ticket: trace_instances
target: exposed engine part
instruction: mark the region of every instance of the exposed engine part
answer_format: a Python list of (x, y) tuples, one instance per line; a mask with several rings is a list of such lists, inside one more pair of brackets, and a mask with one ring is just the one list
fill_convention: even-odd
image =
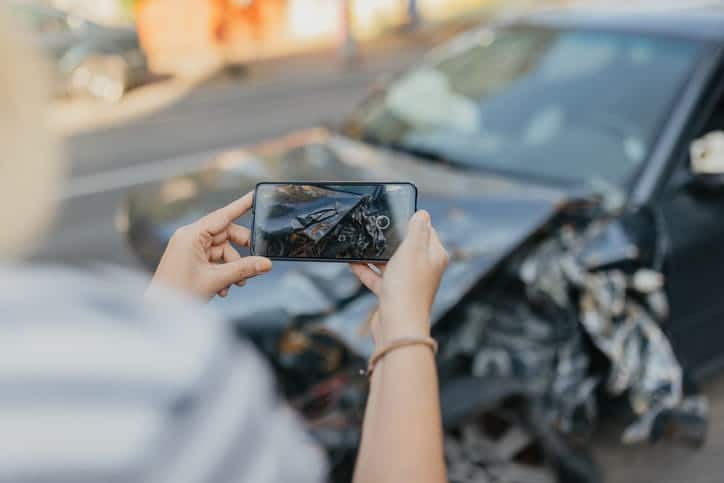
[[(566, 228), (537, 248), (521, 265), (520, 272), (531, 300), (543, 302), (547, 299), (561, 309), (577, 307), (577, 319), (598, 350), (606, 356), (610, 364), (604, 387), (609, 394), (617, 396), (627, 392), (631, 407), (639, 419), (626, 429), (622, 437), (624, 443), (636, 443), (651, 439), (655, 421), (664, 412), (682, 412), (697, 420), (705, 416), (705, 411), (684, 404), (683, 372), (670, 343), (662, 329), (662, 324), (668, 316), (668, 304), (662, 274), (646, 268), (638, 268), (630, 274), (616, 268), (589, 270), (579, 256), (588, 237), (601, 228), (595, 225), (581, 233)], [(687, 424), (687, 418), (680, 418), (681, 424)], [(704, 440), (705, 431), (697, 437)]]

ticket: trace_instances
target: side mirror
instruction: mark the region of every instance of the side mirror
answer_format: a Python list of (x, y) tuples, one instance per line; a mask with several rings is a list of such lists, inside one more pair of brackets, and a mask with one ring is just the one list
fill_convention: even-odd
[(692, 179), (690, 185), (694, 190), (710, 193), (719, 193), (724, 194), (724, 131), (713, 131), (693, 141), (690, 146), (690, 154)]

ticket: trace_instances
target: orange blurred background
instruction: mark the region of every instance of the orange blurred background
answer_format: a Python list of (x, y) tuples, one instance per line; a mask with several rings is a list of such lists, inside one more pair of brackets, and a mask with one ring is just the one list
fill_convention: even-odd
[[(342, 37), (347, 29), (360, 39), (369, 38), (387, 30), (404, 25), (408, 20), (408, 0), (349, 0), (345, 10), (345, 0), (141, 0), (136, 6), (136, 18), (141, 40), (155, 72), (188, 75), (204, 72), (224, 64), (242, 63), (257, 59), (286, 55), (318, 47), (332, 45)], [(448, 18), (485, 5), (491, 0), (418, 0), (418, 8), (423, 17), (438, 20)]]

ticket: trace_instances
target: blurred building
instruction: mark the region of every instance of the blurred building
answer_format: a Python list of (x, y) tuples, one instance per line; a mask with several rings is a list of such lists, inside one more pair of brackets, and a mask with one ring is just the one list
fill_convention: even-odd
[[(137, 0), (136, 11), (139, 33), (154, 70), (165, 73), (190, 74), (198, 73), (226, 63), (241, 63), (256, 59), (285, 55), (332, 44), (338, 41), (343, 30), (343, 2), (348, 1), (350, 29), (358, 39), (369, 38), (407, 22), (409, 14), (409, 0)], [(415, 0), (420, 17), (437, 21), (477, 9), (491, 2), (491, 0)]]

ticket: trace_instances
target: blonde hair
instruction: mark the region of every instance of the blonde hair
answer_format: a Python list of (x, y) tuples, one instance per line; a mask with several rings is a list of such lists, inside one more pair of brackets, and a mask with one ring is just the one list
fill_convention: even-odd
[(58, 142), (49, 129), (48, 116), (51, 70), (31, 46), (29, 39), (20, 33), (4, 6), (0, 9), (0, 114), (0, 259), (14, 258), (29, 251), (47, 227), (54, 213), (64, 168)]

